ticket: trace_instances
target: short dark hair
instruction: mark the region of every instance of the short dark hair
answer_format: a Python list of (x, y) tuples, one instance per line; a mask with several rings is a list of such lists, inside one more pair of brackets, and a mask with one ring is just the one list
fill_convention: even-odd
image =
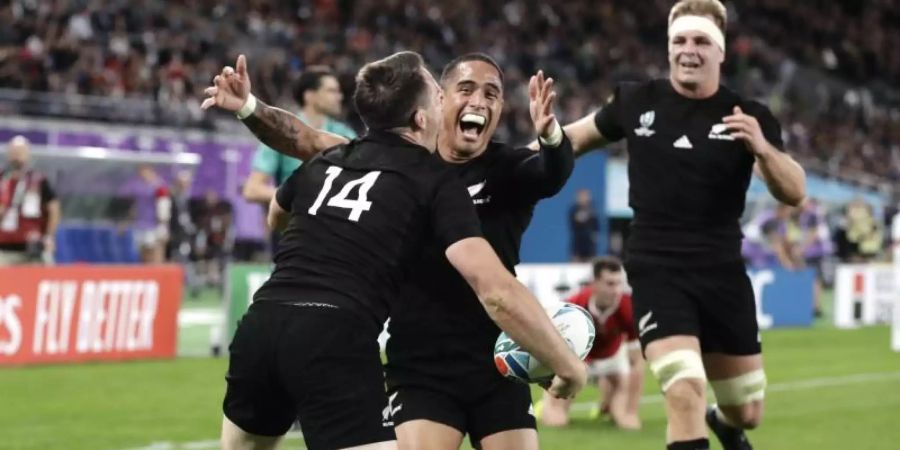
[(616, 272), (620, 272), (623, 268), (621, 260), (614, 256), (602, 256), (594, 259), (593, 262), (593, 274), (595, 279), (598, 278), (603, 271)]
[(443, 84), (452, 74), (460, 64), (471, 61), (480, 61), (488, 64), (494, 67), (498, 72), (501, 83), (504, 81), (504, 74), (498, 63), (490, 56), (484, 53), (475, 52), (465, 54), (454, 59), (444, 66), (441, 76), (441, 83)]
[(313, 91), (317, 90), (321, 87), (323, 79), (327, 77), (337, 77), (328, 67), (312, 67), (304, 71), (295, 82), (293, 88), (293, 95), (295, 100), (301, 107), (305, 106), (305, 101), (304, 96), (307, 91)]
[(369, 129), (382, 130), (411, 126), (415, 109), (424, 102), (428, 91), (428, 82), (423, 74), (424, 62), (419, 53), (404, 51), (365, 65), (357, 75), (354, 96), (354, 103), (361, 119)]

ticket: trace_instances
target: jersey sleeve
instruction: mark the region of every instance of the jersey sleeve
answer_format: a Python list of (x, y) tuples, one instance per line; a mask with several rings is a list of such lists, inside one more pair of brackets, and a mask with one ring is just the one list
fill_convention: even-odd
[(759, 123), (764, 136), (768, 142), (780, 151), (784, 152), (784, 144), (782, 136), (782, 130), (780, 124), (771, 112), (768, 107), (756, 102), (750, 102), (744, 112), (756, 118)]
[(595, 125), (605, 139), (610, 142), (618, 141), (626, 136), (624, 128), (622, 127), (621, 100), (622, 87), (620, 85), (615, 88), (614, 93), (603, 107), (595, 113), (594, 118)]
[(277, 204), (285, 211), (289, 213), (292, 209), (293, 202), (297, 192), (296, 191), (297, 177), (303, 166), (300, 168), (296, 169), (277, 189), (275, 197)]
[(274, 150), (267, 146), (261, 144), (258, 147), (254, 155), (252, 163), (252, 169), (259, 172), (264, 173), (274, 178), (277, 176), (276, 172), (278, 165), (278, 159), (280, 155)]
[(530, 201), (535, 201), (555, 195), (561, 190), (572, 173), (574, 166), (574, 152), (570, 140), (564, 134), (562, 142), (557, 147), (551, 148), (547, 147), (542, 144), (537, 152), (527, 148), (513, 149), (510, 153), (510, 178), (514, 187), (519, 195)]
[(620, 311), (623, 324), (626, 330), (626, 341), (634, 341), (639, 339), (636, 323), (635, 325), (632, 302), (630, 295), (626, 295), (622, 298), (619, 311)]
[(471, 199), (462, 182), (453, 175), (444, 176), (443, 181), (439, 183), (431, 203), (431, 221), (438, 242), (445, 248), (463, 239), (482, 236), (481, 225)]

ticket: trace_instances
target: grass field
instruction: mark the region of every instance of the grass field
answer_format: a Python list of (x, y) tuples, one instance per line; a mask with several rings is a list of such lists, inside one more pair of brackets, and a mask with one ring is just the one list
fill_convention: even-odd
[[(209, 449), (218, 447), (216, 440), (221, 419), (220, 406), (224, 385), (225, 359), (185, 358), (172, 361), (123, 363), (0, 369), (0, 449), (137, 450)], [(811, 329), (770, 331), (763, 334), (767, 370), (770, 382), (764, 426), (750, 435), (757, 449), (896, 449), (900, 440), (900, 355), (889, 352), (889, 331), (885, 326), (845, 332), (818, 326)], [(619, 432), (606, 423), (586, 419), (591, 402), (597, 398), (593, 388), (580, 395), (573, 424), (564, 430), (540, 429), (542, 449), (558, 450), (635, 449), (661, 449), (665, 425), (661, 402), (651, 381), (647, 380), (643, 409), (644, 430), (636, 433)], [(284, 448), (303, 448), (301, 438), (293, 436)]]

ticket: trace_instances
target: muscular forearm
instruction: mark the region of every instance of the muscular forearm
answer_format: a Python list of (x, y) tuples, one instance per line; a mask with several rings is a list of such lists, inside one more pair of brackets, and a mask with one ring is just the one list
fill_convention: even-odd
[(261, 101), (257, 101), (257, 105), (253, 114), (241, 121), (261, 142), (282, 154), (306, 161), (325, 148), (317, 148), (320, 132), (306, 125), (295, 115), (285, 110), (267, 105)]
[(788, 155), (769, 145), (767, 151), (756, 156), (756, 165), (771, 194), (780, 202), (794, 206), (799, 205), (805, 197), (805, 173), (802, 167)]

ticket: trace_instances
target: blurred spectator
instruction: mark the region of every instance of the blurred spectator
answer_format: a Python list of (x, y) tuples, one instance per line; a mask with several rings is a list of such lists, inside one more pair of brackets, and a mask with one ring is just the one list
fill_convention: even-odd
[(828, 258), (833, 254), (834, 250), (830, 228), (827, 221), (825, 210), (816, 199), (810, 198), (795, 212), (798, 227), (802, 232), (802, 237), (798, 248), (806, 266), (815, 270), (816, 276), (814, 286), (814, 303), (815, 313), (818, 318), (822, 313), (821, 304), (821, 296), (824, 284), (826, 280), (825, 273), (825, 266), (828, 262)]
[(571, 258), (573, 262), (583, 262), (591, 260), (596, 254), (599, 235), (599, 218), (592, 200), (591, 193), (588, 189), (579, 189), (576, 194), (576, 200), (570, 209), (569, 218), (571, 245)]
[(781, 204), (770, 210), (765, 210), (744, 226), (743, 255), (749, 266), (758, 269), (780, 266), (788, 270), (813, 269), (816, 273), (813, 295), (815, 316), (821, 316), (821, 293), (824, 280), (824, 265), (833, 251), (831, 236), (824, 211), (813, 198), (797, 208)]
[(879, 257), (882, 251), (884, 242), (884, 231), (882, 222), (874, 214), (872, 207), (861, 198), (852, 201), (846, 208), (846, 216), (843, 234), (846, 240), (848, 253), (846, 259), (850, 262), (869, 262)]
[(192, 179), (192, 174), (185, 169), (176, 174), (169, 197), (170, 211), (162, 213), (169, 217), (168, 230), (168, 238), (166, 253), (167, 260), (184, 263), (188, 261), (191, 253), (191, 243), (197, 231), (191, 216), (190, 205), (190, 199)]
[(211, 190), (206, 192), (204, 197), (196, 203), (196, 222), (198, 229), (195, 240), (194, 251), (197, 267), (198, 276), (208, 285), (213, 286), (221, 285), (226, 261), (230, 257), (234, 242), (233, 215), (232, 205), (226, 200), (220, 199), (217, 193)]
[[(510, 90), (524, 89), (528, 75), (540, 66), (558, 81), (561, 122), (577, 119), (598, 106), (584, 99), (606, 99), (616, 81), (665, 75), (666, 49), (661, 43), (671, 0), (542, 1), (410, 0), (402, 1), (360, 0), (213, 1), (105, 0), (14, 0), (0, 3), (0, 88), (93, 96), (69, 102), (62, 96), (50, 96), (60, 104), (39, 109), (13, 108), (24, 113), (80, 115), (94, 101), (106, 106), (91, 111), (119, 110), (105, 118), (118, 121), (143, 120), (149, 114), (161, 123), (207, 125), (198, 109), (200, 90), (210, 82), (207, 75), (232, 62), (238, 51), (246, 52), (254, 68), (254, 91), (263, 101), (288, 107), (303, 98), (292, 98), (291, 82), (314, 65), (330, 66), (349, 92), (355, 71), (366, 61), (403, 49), (418, 50), (435, 69), (461, 53), (485, 50), (503, 65)], [(807, 166), (831, 175), (854, 178), (885, 177), (900, 181), (900, 114), (896, 113), (900, 75), (900, 26), (898, 0), (848, 1), (733, 0), (725, 2), (729, 9), (729, 54), (723, 69), (728, 84), (749, 97), (763, 98), (780, 118), (787, 147)], [(532, 133), (525, 95), (510, 95), (496, 137), (514, 143), (530, 140)], [(133, 106), (141, 99), (153, 100), (153, 106), (140, 108)]]
[(6, 166), (0, 169), (0, 266), (6, 266), (40, 262), (52, 265), (55, 249), (55, 237), (60, 218), (60, 205), (55, 192), (44, 175), (30, 167), (30, 143), (24, 136), (15, 136), (7, 144)]
[(171, 216), (171, 200), (168, 187), (152, 166), (144, 164), (138, 167), (137, 176), (123, 187), (123, 192), (133, 199), (132, 208), (129, 219), (134, 230), (142, 262), (150, 264), (158, 264), (164, 262), (166, 250), (169, 239), (169, 231)]

